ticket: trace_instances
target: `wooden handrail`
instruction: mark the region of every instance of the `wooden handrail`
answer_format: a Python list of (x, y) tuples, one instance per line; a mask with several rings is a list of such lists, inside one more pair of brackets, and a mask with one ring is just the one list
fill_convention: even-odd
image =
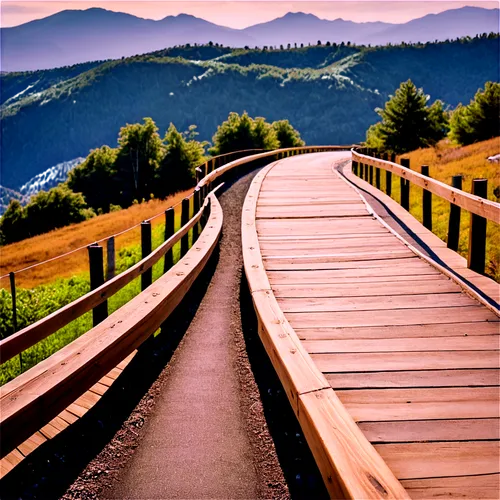
[(203, 178), (196, 186), (200, 188), (213, 182), (227, 171), (244, 164), (262, 159), (291, 152), (295, 152), (303, 154), (315, 151), (320, 152), (334, 151), (351, 150), (352, 144), (347, 146), (307, 146), (277, 149), (244, 157), (228, 163), (216, 169)]
[(104, 283), (104, 284), (29, 326), (0, 341), (0, 359), (3, 363), (49, 336), (79, 317), (105, 301), (129, 283), (149, 269), (163, 257), (194, 225), (198, 223), (203, 213), (204, 206), (190, 220), (173, 235), (146, 257), (122, 273)]
[(359, 153), (352, 148), (352, 158), (355, 161), (391, 172), (436, 195), (472, 213), (498, 223), (500, 222), (500, 204), (468, 193), (456, 188), (450, 186), (442, 182), (423, 175), (410, 169), (389, 161), (378, 159)]
[(208, 198), (210, 206), (210, 216), (199, 238), (184, 257), (173, 267), (150, 286), (98, 325), (31, 369), (23, 373), (2, 387), (0, 401), (0, 434), (2, 438), (0, 456), (3, 457), (55, 417), (77, 398), (91, 387), (156, 331), (182, 300), (206, 264), (218, 242), (222, 229), (222, 210), (216, 196), (211, 193)]

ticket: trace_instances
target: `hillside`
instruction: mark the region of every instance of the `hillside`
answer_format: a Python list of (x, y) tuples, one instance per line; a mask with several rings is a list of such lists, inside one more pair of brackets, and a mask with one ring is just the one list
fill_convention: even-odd
[(407, 42), (431, 42), (476, 35), (485, 32), (498, 32), (499, 10), (468, 6), (429, 15), (401, 24), (393, 24), (385, 22), (355, 22), (341, 18), (329, 20), (301, 12), (290, 12), (281, 17), (242, 29), (235, 29), (218, 25), (190, 15), (182, 14), (157, 20), (146, 19), (125, 13), (96, 8), (81, 10), (64, 10), (50, 16), (13, 27), (0, 29), (2, 65), (4, 71), (23, 71), (59, 67), (88, 61), (126, 57), (156, 50), (166, 47), (187, 44), (205, 44), (210, 41), (227, 46), (237, 47), (276, 46), (291, 44), (316, 44), (317, 40), (334, 43), (348, 42), (369, 45)]
[[(34, 94), (25, 93), (22, 98), (2, 107), (2, 183), (9, 188), (17, 188), (35, 175), (56, 164), (88, 154), (89, 149), (105, 144), (115, 146), (118, 129), (125, 124), (139, 121), (151, 115), (163, 135), (171, 121), (182, 131), (196, 123), (202, 140), (210, 140), (217, 127), (231, 111), (248, 111), (251, 116), (264, 116), (269, 120), (288, 118), (309, 144), (343, 144), (364, 140), (366, 129), (378, 119), (374, 109), (381, 106), (401, 82), (410, 78), (431, 96), (431, 100), (440, 99), (453, 108), (460, 102), (468, 102), (487, 80), (498, 80), (498, 37), (491, 36), (445, 43), (376, 47), (326, 46), (270, 51), (236, 49), (225, 55), (208, 46), (196, 48), (194, 60), (192, 48), (165, 51), (104, 63)], [(24, 73), (1, 76), (14, 86), (16, 78), (28, 78)]]

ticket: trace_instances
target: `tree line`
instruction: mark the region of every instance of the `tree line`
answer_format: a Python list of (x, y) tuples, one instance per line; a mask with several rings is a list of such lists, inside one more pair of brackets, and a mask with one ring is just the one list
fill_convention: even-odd
[(152, 118), (144, 118), (142, 123), (128, 124), (120, 129), (117, 148), (112, 148), (106, 145), (91, 151), (84, 162), (70, 172), (67, 181), (48, 191), (42, 191), (32, 197), (24, 208), (18, 200), (12, 200), (0, 222), (0, 244), (7, 244), (41, 234), (74, 223), (83, 221), (100, 214), (119, 209), (154, 198), (164, 198), (176, 192), (193, 187), (195, 180), (195, 169), (210, 157), (244, 149), (272, 149), (301, 146), (305, 144), (297, 130), (286, 119), (270, 123), (261, 117), (253, 118), (245, 112), (241, 114), (232, 112), (216, 131), (211, 145), (206, 141), (197, 141), (196, 125), (191, 125), (186, 132), (179, 132), (172, 122), (162, 139), (159, 130)]
[(433, 146), (440, 140), (447, 136), (455, 142), (461, 145), (466, 145), (500, 136), (500, 84), (495, 82), (486, 82), (484, 89), (479, 89), (468, 105), (459, 104), (455, 110), (446, 110), (441, 100), (436, 100), (432, 105), (428, 105), (429, 97), (422, 88), (418, 89), (412, 81), (404, 81), (383, 107), (376, 110), (382, 120), (369, 127), (366, 136), (366, 145), (376, 150), (401, 154), (425, 147)]

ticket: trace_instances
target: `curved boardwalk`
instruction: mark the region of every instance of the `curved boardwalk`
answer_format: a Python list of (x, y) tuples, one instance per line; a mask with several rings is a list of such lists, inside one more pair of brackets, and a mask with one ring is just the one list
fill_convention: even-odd
[[(258, 195), (255, 211), (255, 224), (262, 260), (270, 287), (285, 318), (281, 323), (288, 322), (317, 370), (321, 372), (359, 428), (412, 498), (497, 498), (499, 485), (499, 317), (412, 251), (371, 213), (358, 193), (332, 167), (336, 162), (349, 159), (351, 154), (346, 153), (323, 153), (285, 159), (278, 162), (255, 182), (251, 194)], [(320, 448), (329, 444), (311, 439), (310, 444), (320, 465), (325, 460)], [(323, 390), (319, 384), (308, 392), (297, 391), (298, 398)], [(254, 301), (259, 315), (258, 288), (253, 287)], [(312, 426), (318, 425), (313, 412), (308, 411)], [(245, 261), (248, 276), (251, 266)]]

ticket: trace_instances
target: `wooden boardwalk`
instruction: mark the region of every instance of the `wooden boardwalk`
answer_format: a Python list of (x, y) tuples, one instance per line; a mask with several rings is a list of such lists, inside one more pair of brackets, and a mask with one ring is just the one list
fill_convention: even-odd
[(316, 367), (324, 376), (352, 418), (412, 498), (498, 498), (500, 481), (499, 358), (499, 317), (426, 261), (418, 256), (371, 213), (358, 193), (331, 166), (338, 160), (351, 158), (347, 153), (323, 153), (280, 160), (262, 177), (255, 210), (255, 223), (262, 260), (271, 289), (282, 312)]

